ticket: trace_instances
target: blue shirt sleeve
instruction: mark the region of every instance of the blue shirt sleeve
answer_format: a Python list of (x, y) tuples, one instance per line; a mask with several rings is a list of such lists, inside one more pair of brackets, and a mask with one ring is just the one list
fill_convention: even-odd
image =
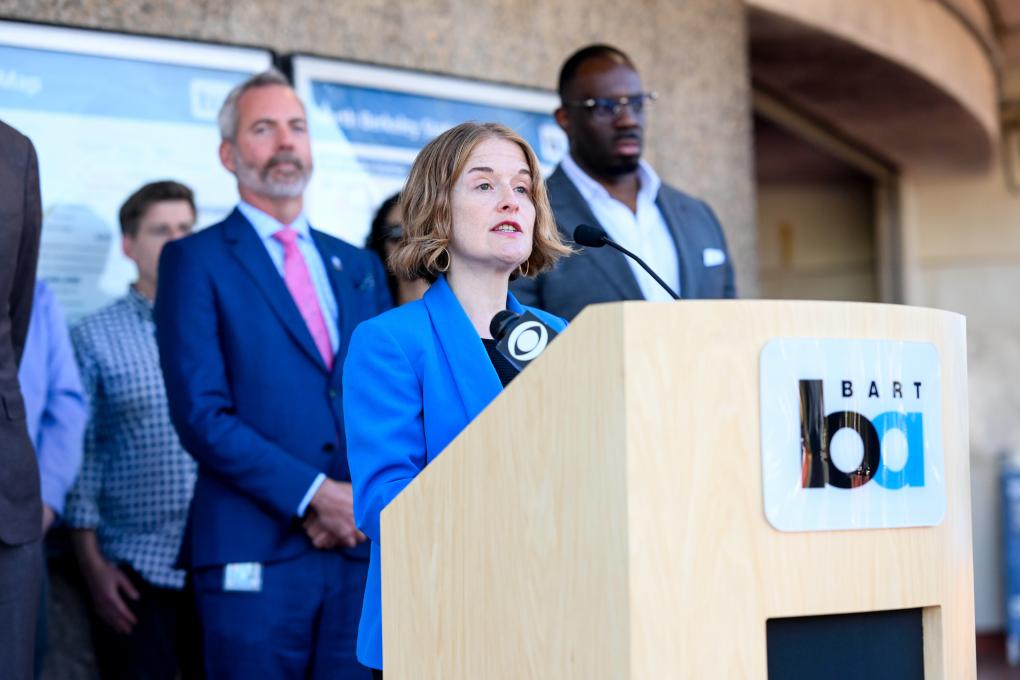
[(83, 440), (87, 419), (86, 401), (64, 315), (52, 293), (40, 281), (36, 291), (36, 299), (30, 324), (30, 349), (18, 377), (26, 388), (25, 393), (35, 395), (28, 406), (32, 412), (30, 433), (35, 446), (40, 475), (42, 500), (59, 514), (63, 512), (66, 496), (78, 473), (82, 460)]

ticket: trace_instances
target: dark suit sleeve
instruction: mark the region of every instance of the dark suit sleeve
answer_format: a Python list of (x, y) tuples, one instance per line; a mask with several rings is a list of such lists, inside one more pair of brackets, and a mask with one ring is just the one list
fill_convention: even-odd
[(723, 246), (722, 249), (725, 254), (726, 259), (724, 264), (722, 265), (725, 269), (724, 276), (725, 276), (722, 294), (722, 298), (731, 299), (736, 298), (735, 275), (731, 255), (725, 237), (725, 233), (715, 213), (707, 203), (699, 201), (709, 221), (718, 232), (718, 237)]
[(736, 290), (734, 270), (728, 254), (727, 259), (726, 286), (724, 290), (724, 297), (730, 299), (737, 298)]
[(42, 218), (38, 163), (35, 150), (30, 140), (26, 140), (27, 157), (25, 164), (23, 220), (19, 250), (9, 306), (12, 326), (12, 342), (15, 353), (16, 363), (20, 363), (31, 315), (32, 302), (34, 294)]
[(512, 282), (510, 288), (512, 293), (522, 305), (536, 308), (543, 309), (541, 277), (536, 277), (530, 278), (520, 277)]
[(373, 541), (379, 541), (381, 512), (397, 494), (417, 476), (426, 464), (426, 443), (424, 433), (422, 389), (412, 364), (394, 337), (380, 324), (369, 322), (359, 326), (353, 334), (343, 373), (345, 428), (354, 499), (354, 513), (357, 526)]
[(727, 246), (724, 250), (726, 257), (726, 261), (723, 266), (725, 267), (725, 280), (722, 298), (729, 299), (737, 298), (735, 282), (735, 272), (733, 266), (731, 255)]
[(568, 321), (562, 318), (539, 309), (535, 308), (528, 309), (557, 333), (562, 333), (568, 327)]
[(374, 252), (366, 251), (370, 258), (372, 265), (373, 276), (375, 281), (376, 299), (376, 314), (380, 314), (390, 309), (395, 305), (387, 281), (386, 271), (380, 259)]
[(181, 242), (166, 245), (160, 258), (159, 283), (155, 314), (160, 355), (172, 420), (184, 447), (201, 466), (284, 519), (292, 519), (319, 471), (295, 457), (251, 428), (237, 416), (218, 330), (217, 304), (208, 267), (194, 249), (188, 251)]

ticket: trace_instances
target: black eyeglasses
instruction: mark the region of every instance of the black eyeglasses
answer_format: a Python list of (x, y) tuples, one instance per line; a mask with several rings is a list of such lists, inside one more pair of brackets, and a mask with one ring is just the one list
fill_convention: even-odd
[(643, 93), (615, 98), (591, 98), (584, 100), (572, 102), (565, 102), (564, 105), (568, 107), (583, 109), (596, 120), (607, 121), (615, 120), (627, 108), (634, 115), (640, 115), (643, 111), (645, 104), (656, 100), (658, 96), (656, 92)]

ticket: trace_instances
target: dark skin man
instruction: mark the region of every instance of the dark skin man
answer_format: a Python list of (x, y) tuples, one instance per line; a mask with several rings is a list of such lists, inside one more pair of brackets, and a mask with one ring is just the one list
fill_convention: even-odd
[(572, 158), (586, 173), (600, 184), (615, 198), (636, 212), (639, 186), (638, 168), (643, 144), (644, 113), (642, 105), (618, 105), (615, 113), (581, 105), (588, 100), (631, 98), (640, 96), (643, 91), (640, 77), (634, 68), (624, 60), (614, 56), (595, 56), (581, 65), (564, 95), (565, 105), (557, 109), (554, 114), (558, 123), (568, 136)]

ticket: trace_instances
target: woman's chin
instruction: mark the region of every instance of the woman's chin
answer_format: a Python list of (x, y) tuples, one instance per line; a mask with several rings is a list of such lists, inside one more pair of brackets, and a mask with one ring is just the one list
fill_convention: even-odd
[(527, 249), (514, 249), (500, 254), (499, 258), (500, 262), (511, 270), (515, 269), (527, 261), (531, 254), (531, 248)]
[[(518, 251), (516, 252), (505, 252), (493, 254), (490, 256), (474, 260), (474, 263), (466, 267), (478, 271), (488, 270), (493, 272), (497, 272), (500, 276), (510, 276), (517, 268), (525, 263), (530, 256), (530, 251), (526, 253)], [(461, 263), (467, 265), (470, 258), (465, 258)]]
[(508, 260), (503, 263), (503, 267), (507, 274), (510, 275), (526, 262), (527, 258), (517, 258)]

